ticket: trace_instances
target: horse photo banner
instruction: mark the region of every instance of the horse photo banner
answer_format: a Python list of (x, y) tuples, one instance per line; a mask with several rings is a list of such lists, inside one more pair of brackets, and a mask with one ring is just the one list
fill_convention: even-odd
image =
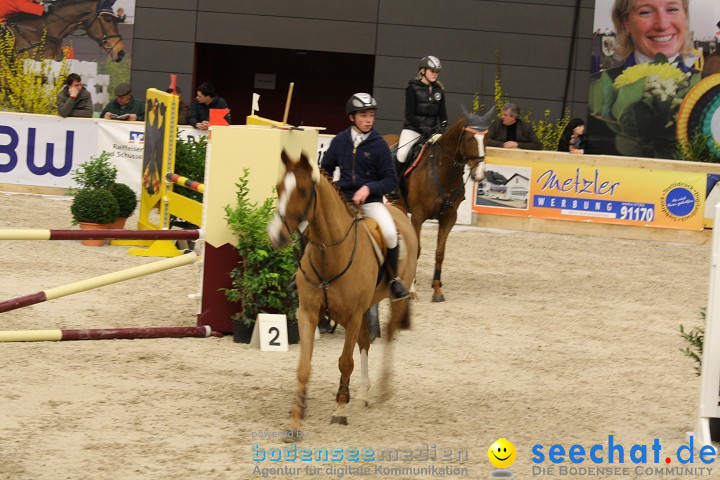
[[(720, 73), (720, 25), (720, 3), (716, 0), (692, 0), (686, 14), (681, 3), (668, 0), (650, 4), (631, 2), (631, 11), (619, 28), (625, 31), (617, 32), (611, 14), (614, 5), (622, 3), (615, 0), (596, 0), (595, 5), (588, 109), (587, 136), (593, 153), (664, 159), (680, 158), (677, 145), (692, 142), (699, 133), (699, 141), (720, 157), (720, 149), (715, 142), (720, 142), (720, 82), (720, 75), (717, 81), (698, 85), (703, 80)], [(669, 40), (661, 43), (646, 42), (647, 24), (662, 16)], [(691, 49), (685, 50), (685, 38), (691, 38)]]
[(486, 162), (486, 179), (476, 185), (472, 209), (475, 213), (614, 224), (692, 230), (702, 230), (704, 226), (704, 210), (707, 175), (705, 173), (602, 165), (594, 162), (587, 164), (530, 159), (493, 157), (489, 152)]

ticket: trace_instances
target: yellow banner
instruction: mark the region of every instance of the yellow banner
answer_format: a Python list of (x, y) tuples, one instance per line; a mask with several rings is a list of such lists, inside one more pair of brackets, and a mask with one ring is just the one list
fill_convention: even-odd
[(476, 185), (473, 201), (473, 211), (477, 213), (532, 217), (550, 219), (695, 230), (703, 229), (706, 181), (707, 175), (703, 173), (657, 170), (612, 166), (551, 163), (546, 161), (490, 158), (486, 167), (486, 179)]

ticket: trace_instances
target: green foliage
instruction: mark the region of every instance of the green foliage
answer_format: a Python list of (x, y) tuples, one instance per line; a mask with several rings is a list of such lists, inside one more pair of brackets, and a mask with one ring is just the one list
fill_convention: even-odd
[(627, 68), (614, 80), (605, 72), (591, 82), (589, 93), (588, 104), (590, 114), (604, 123), (615, 135), (615, 146), (620, 154), (628, 156), (659, 158), (672, 158), (676, 155), (680, 155), (676, 143), (676, 118), (681, 102), (690, 89), (700, 81), (700, 74), (686, 75), (668, 62), (662, 54), (658, 54), (654, 62), (640, 64)]
[[(542, 145), (542, 150), (557, 150), (559, 141), (565, 128), (569, 124), (570, 118), (570, 110), (566, 109), (562, 116), (554, 120), (551, 119), (551, 113), (550, 109), (545, 109), (543, 117), (537, 120), (532, 118), (532, 112), (528, 111), (521, 116), (522, 120), (532, 125), (535, 132)], [(494, 95), (496, 110), (499, 119), (502, 114), (502, 106), (508, 102), (508, 98), (503, 90), (502, 77), (499, 64), (498, 63), (494, 85)]]
[(105, 224), (113, 223), (118, 218), (119, 210), (118, 203), (114, 196), (107, 190), (103, 189), (92, 190), (84, 189), (76, 193), (71, 206), (71, 211), (73, 218), (75, 224), (82, 222)]
[(570, 122), (570, 112), (567, 108), (563, 116), (553, 121), (550, 117), (550, 110), (546, 108), (543, 118), (536, 121), (531, 119), (529, 120), (539, 140), (541, 141), (543, 150), (557, 150), (558, 144), (564, 130)]
[(14, 49), (14, 36), (7, 30), (0, 30), (0, 111), (6, 111), (43, 114), (57, 114), (57, 95), (62, 88), (69, 71), (67, 64), (63, 60), (58, 76), (55, 80), (54, 85), (49, 84), (48, 79), (50, 75), (51, 65), (50, 61), (45, 60), (40, 63), (34, 62), (36, 56), (35, 52), (42, 52), (44, 45), (45, 37), (37, 49), (17, 54)]
[(720, 144), (710, 135), (706, 135), (697, 130), (692, 136), (688, 143), (678, 143), (676, 146), (676, 158), (680, 160), (699, 162), (720, 163), (720, 155), (715, 152), (720, 152)]
[[(680, 336), (690, 345), (681, 350), (685, 355), (689, 357), (697, 363), (695, 366), (696, 375), (700, 376), (701, 374), (702, 361), (704, 338), (704, 327), (696, 327), (689, 331), (685, 331), (684, 326), (681, 324), (679, 328)], [(702, 320), (705, 320), (706, 316), (706, 309), (702, 308), (699, 315)]]
[[(178, 134), (176, 141), (176, 148), (174, 172), (178, 174), (199, 182), (204, 183), (205, 165), (205, 161), (207, 145), (207, 136), (199, 136), (197, 140), (190, 138), (182, 140)], [(179, 194), (200, 202), (203, 202), (203, 194), (183, 187), (178, 187), (173, 190)]]
[(235, 317), (244, 321), (246, 325), (252, 325), (255, 321), (258, 313), (285, 313), (290, 320), (295, 320), (298, 303), (296, 291), (288, 291), (288, 286), (298, 267), (292, 245), (276, 251), (272, 246), (266, 230), (274, 214), (274, 198), (268, 198), (260, 205), (249, 200), (248, 180), (249, 170), (245, 169), (237, 184), (237, 199), (235, 207), (225, 206), (226, 218), (231, 229), (237, 238), (236, 248), (241, 258), (239, 264), (231, 273), (233, 289), (225, 289), (225, 294), (229, 301), (241, 304), (242, 312)]
[(137, 198), (135, 193), (128, 185), (121, 183), (114, 183), (111, 188), (110, 191), (117, 201), (119, 209), (119, 218), (129, 218), (135, 210), (137, 205)]
[(109, 190), (113, 185), (117, 177), (117, 168), (108, 161), (112, 157), (112, 153), (104, 151), (96, 156), (92, 156), (90, 160), (82, 163), (78, 167), (73, 173), (72, 179), (79, 185), (80, 189), (104, 189)]

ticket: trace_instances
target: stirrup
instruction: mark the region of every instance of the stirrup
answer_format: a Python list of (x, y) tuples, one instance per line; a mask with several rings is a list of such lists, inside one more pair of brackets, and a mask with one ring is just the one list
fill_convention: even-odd
[(410, 297), (410, 295), (402, 281), (402, 278), (397, 277), (392, 279), (389, 286), (391, 294), (391, 301), (395, 301), (402, 300)]

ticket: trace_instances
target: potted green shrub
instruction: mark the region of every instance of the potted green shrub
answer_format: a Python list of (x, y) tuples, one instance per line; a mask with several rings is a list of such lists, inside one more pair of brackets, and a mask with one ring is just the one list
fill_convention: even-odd
[(103, 189), (110, 190), (114, 183), (117, 177), (117, 168), (108, 161), (112, 156), (111, 152), (103, 151), (98, 156), (93, 156), (87, 161), (80, 164), (73, 173), (72, 178), (77, 184), (80, 190), (87, 189)]
[(123, 229), (128, 217), (130, 217), (135, 210), (137, 205), (137, 198), (135, 193), (128, 185), (121, 183), (115, 183), (110, 187), (110, 192), (115, 198), (118, 204), (119, 209), (118, 218), (112, 225), (110, 228)]
[[(74, 197), (71, 207), (73, 223), (79, 225), (81, 229), (91, 229), (104, 228), (116, 221), (119, 215), (119, 203), (110, 191), (117, 177), (117, 168), (108, 161), (113, 155), (105, 150), (98, 155), (91, 157), (88, 161), (81, 163), (73, 173), (72, 177), (79, 188), (72, 191)], [(104, 244), (104, 240), (83, 240), (82, 243), (87, 246), (100, 246)]]
[[(74, 223), (79, 225), (81, 229), (91, 229), (104, 228), (115, 221), (118, 217), (119, 210), (118, 203), (114, 196), (108, 190), (102, 189), (91, 190), (89, 189), (84, 189), (76, 192), (71, 207), (71, 211)], [(103, 246), (104, 240), (83, 240), (83, 245), (90, 246)]]
[(298, 300), (296, 292), (288, 288), (298, 266), (292, 245), (278, 251), (272, 247), (266, 229), (273, 216), (275, 199), (270, 197), (260, 205), (249, 200), (248, 179), (249, 170), (245, 169), (243, 175), (236, 184), (238, 188), (235, 207), (226, 206), (226, 218), (231, 229), (236, 236), (237, 241), (235, 246), (241, 259), (231, 273), (233, 288), (224, 290), (228, 300), (240, 304), (240, 310), (233, 318), (235, 342), (249, 343), (254, 324), (259, 313), (286, 314), (288, 321), (289, 338), (293, 336), (291, 330), (297, 331), (297, 314)]

